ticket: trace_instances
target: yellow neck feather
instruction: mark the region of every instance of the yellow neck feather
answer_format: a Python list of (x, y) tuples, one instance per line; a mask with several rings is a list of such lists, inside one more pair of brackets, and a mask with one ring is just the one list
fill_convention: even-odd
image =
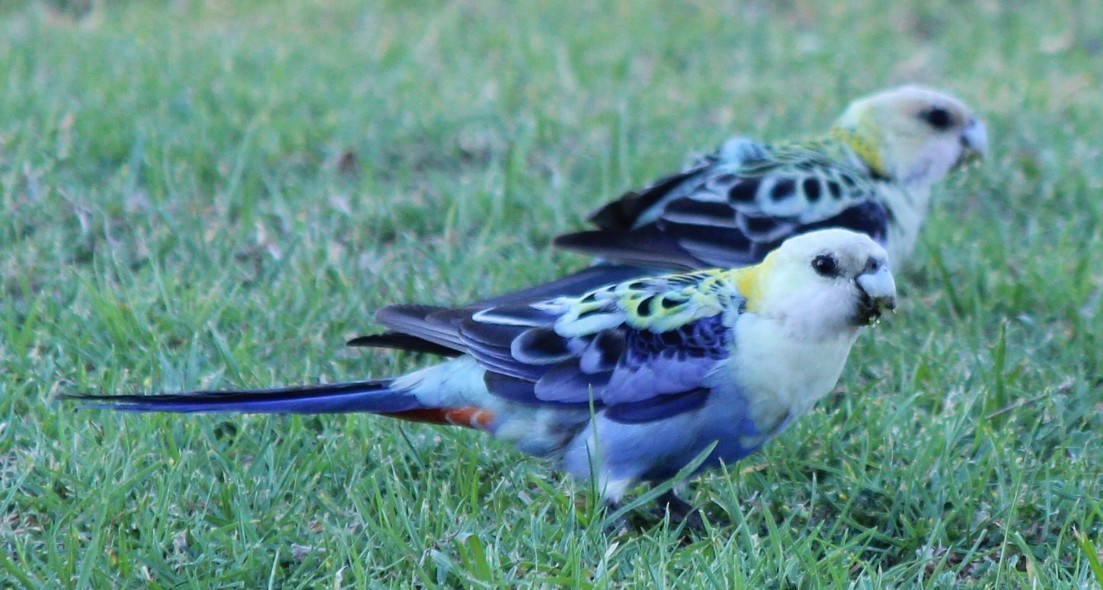
[(885, 169), (883, 160), (876, 147), (876, 143), (872, 138), (856, 129), (852, 128), (836, 127), (831, 130), (831, 136), (849, 146), (865, 163), (873, 174), (886, 177), (890, 175)]
[(774, 261), (774, 254), (770, 254), (758, 265), (732, 270), (734, 281), (741, 294), (746, 298), (746, 310), (753, 312), (758, 311), (761, 304), (765, 285), (765, 278), (769, 273)]

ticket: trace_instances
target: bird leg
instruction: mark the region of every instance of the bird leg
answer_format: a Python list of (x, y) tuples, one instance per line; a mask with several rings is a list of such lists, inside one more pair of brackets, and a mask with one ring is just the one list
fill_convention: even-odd
[(699, 531), (704, 529), (704, 522), (701, 510), (681, 498), (673, 490), (669, 490), (658, 497), (656, 501), (660, 511), (658, 516), (662, 518), (664, 509), (672, 524), (680, 524), (684, 523), (687, 529)]

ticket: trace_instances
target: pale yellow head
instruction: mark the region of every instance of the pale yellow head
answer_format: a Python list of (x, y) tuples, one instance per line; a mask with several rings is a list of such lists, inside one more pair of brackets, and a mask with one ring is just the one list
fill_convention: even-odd
[(846, 335), (878, 319), (884, 311), (895, 309), (896, 291), (886, 251), (866, 235), (842, 229), (826, 229), (799, 235), (787, 240), (776, 250), (769, 254), (762, 264), (745, 270), (738, 284), (748, 298), (747, 309), (762, 317), (777, 321), (784, 329), (812, 340)]
[(907, 85), (872, 94), (852, 102), (835, 124), (832, 134), (847, 143), (875, 174), (904, 185), (926, 187), (941, 179), (955, 168), (984, 157), (989, 146), (985, 126), (964, 103), (951, 96), (922, 86)]

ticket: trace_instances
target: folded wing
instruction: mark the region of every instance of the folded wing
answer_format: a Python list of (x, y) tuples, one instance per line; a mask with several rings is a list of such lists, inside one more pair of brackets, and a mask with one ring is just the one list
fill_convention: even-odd
[(403, 336), (432, 343), (458, 353), (472, 355), (486, 371), (486, 384), (491, 393), (518, 403), (575, 407), (595, 407), (612, 419), (625, 422), (650, 421), (699, 407), (709, 396), (704, 377), (731, 352), (730, 324), (742, 300), (722, 271), (707, 271), (687, 275), (637, 280), (601, 289), (579, 298), (562, 298), (530, 304), (455, 310), (417, 306), (395, 306), (381, 311), (380, 321)]
[(790, 236), (826, 227), (844, 227), (867, 234), (884, 243), (888, 222), (886, 209), (876, 198), (877, 182), (868, 172), (832, 154), (830, 140), (770, 146), (739, 138), (731, 140), (714, 155), (702, 158), (681, 173), (662, 179), (640, 192), (630, 192), (592, 214), (590, 220), (598, 229), (558, 236), (556, 246), (579, 251), (610, 261), (655, 268), (678, 268), (687, 269), (743, 266), (756, 263)]

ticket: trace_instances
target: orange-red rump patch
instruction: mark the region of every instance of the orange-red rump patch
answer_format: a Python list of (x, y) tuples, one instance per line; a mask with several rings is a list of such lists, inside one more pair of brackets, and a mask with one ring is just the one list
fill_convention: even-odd
[(392, 413), (387, 415), (397, 418), (417, 422), (447, 425), (454, 425), (478, 429), (487, 430), (494, 418), (494, 414), (488, 410), (473, 406), (456, 408), (430, 408), (404, 411)]

